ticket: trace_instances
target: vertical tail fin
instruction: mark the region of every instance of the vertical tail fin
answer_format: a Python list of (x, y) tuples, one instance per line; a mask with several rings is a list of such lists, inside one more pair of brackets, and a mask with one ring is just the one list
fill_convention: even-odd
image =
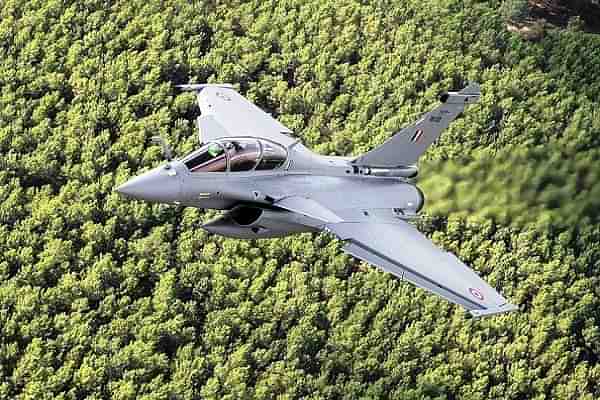
[(480, 97), (480, 86), (476, 83), (472, 83), (458, 92), (444, 93), (440, 98), (441, 104), (431, 111), (427, 113), (420, 120), (396, 133), (389, 139), (381, 145), (370, 151), (356, 158), (353, 163), (359, 166), (390, 168), (413, 165), (418, 159), (441, 134), (464, 110), (466, 106), (478, 102)]

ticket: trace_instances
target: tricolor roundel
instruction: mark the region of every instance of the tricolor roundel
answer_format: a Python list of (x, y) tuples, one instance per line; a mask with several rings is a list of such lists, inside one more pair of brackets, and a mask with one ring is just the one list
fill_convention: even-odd
[(482, 293), (477, 289), (474, 288), (470, 288), (468, 289), (471, 294), (472, 295), (476, 298), (482, 301), (484, 300), (484, 297)]

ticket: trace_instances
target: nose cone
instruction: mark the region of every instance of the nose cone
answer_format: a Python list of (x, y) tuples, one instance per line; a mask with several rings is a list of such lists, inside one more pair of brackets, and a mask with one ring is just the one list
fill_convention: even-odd
[(181, 188), (180, 176), (174, 167), (165, 168), (165, 166), (161, 166), (134, 178), (117, 187), (116, 191), (125, 196), (137, 199), (153, 202), (162, 202), (166, 203), (173, 202), (180, 200)]

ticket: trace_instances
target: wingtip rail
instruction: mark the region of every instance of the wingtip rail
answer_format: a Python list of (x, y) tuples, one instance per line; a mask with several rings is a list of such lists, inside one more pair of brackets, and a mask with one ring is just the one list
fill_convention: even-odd
[(477, 103), (480, 99), (481, 93), (479, 83), (473, 82), (459, 92), (449, 92), (445, 93), (440, 96), (440, 102), (448, 104), (472, 104)]
[(221, 84), (210, 84), (207, 83), (203, 84), (185, 84), (177, 85), (175, 86), (183, 91), (194, 91), (198, 92), (208, 87), (213, 87), (222, 88), (233, 89), (234, 87), (233, 85), (225, 83)]
[(475, 318), (478, 318), (490, 316), (506, 313), (518, 310), (518, 306), (510, 303), (506, 303), (497, 307), (484, 309), (470, 310), (470, 314)]

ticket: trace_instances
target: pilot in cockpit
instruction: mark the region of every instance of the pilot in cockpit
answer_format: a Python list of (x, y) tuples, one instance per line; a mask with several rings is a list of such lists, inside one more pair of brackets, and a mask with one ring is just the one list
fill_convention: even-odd
[(193, 173), (202, 172), (240, 172), (256, 170), (269, 170), (281, 167), (287, 159), (287, 151), (281, 146), (267, 140), (261, 140), (246, 138), (228, 138), (211, 142), (207, 144), (183, 159), (183, 161), (188, 170)]

